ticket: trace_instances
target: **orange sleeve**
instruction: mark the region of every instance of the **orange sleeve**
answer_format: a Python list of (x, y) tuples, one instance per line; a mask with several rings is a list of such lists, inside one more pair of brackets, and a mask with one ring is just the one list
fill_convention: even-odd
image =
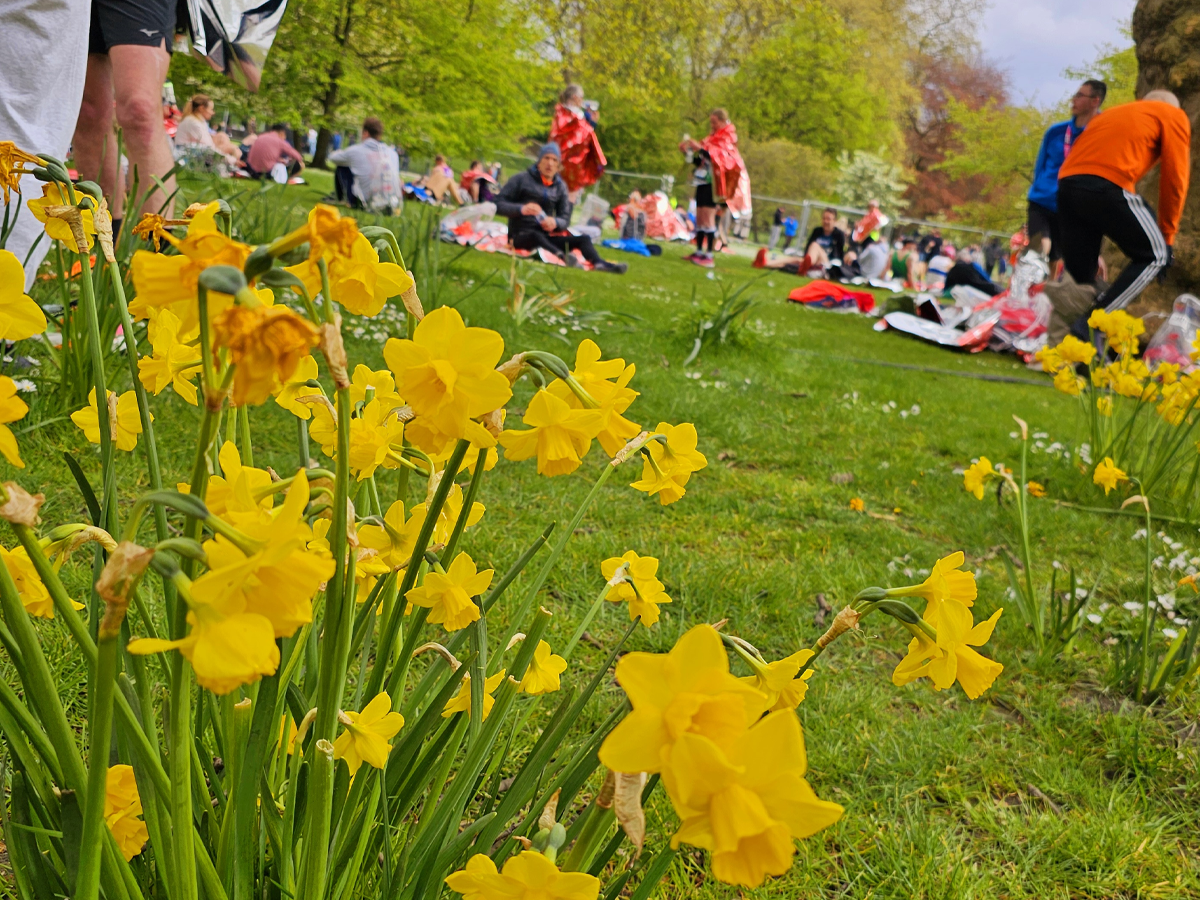
[(1164, 120), (1162, 133), (1158, 217), (1160, 226), (1167, 243), (1173, 245), (1189, 186), (1190, 164), (1190, 121), (1185, 113), (1177, 110)]

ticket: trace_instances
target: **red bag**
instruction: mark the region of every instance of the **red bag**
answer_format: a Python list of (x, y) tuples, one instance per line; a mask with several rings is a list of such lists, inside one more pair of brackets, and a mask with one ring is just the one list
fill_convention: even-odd
[(558, 144), (561, 154), (561, 174), (571, 192), (593, 185), (599, 180), (607, 163), (594, 129), (584, 118), (559, 103), (556, 107), (549, 139)]

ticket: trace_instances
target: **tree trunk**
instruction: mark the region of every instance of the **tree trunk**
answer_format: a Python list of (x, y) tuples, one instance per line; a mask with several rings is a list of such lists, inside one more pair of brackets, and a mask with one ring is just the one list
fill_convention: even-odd
[[(1190, 190), (1186, 201), (1174, 247), (1174, 261), (1163, 284), (1152, 285), (1144, 294), (1138, 310), (1155, 308), (1164, 309), (1179, 293), (1200, 290), (1200, 155), (1197, 151), (1197, 124), (1200, 113), (1200, 4), (1196, 0), (1139, 0), (1133, 13), (1132, 28), (1139, 68), (1137, 87), (1138, 97), (1153, 89), (1166, 89), (1175, 93), (1192, 122), (1192, 148)], [(1139, 191), (1157, 209), (1159, 175), (1157, 167), (1139, 185)]]

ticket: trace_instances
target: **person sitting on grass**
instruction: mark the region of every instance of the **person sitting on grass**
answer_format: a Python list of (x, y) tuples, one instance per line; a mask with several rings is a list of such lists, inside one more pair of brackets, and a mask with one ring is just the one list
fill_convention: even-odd
[(304, 164), (302, 156), (287, 140), (288, 127), (282, 123), (276, 123), (266, 132), (256, 137), (246, 157), (246, 169), (254, 176), (261, 179), (270, 178), (280, 184), (286, 183), (289, 177), (303, 170)]
[(383, 128), (381, 120), (375, 117), (367, 117), (362, 124), (361, 142), (328, 154), (328, 161), (336, 166), (335, 175), (339, 199), (346, 199), (352, 208), (379, 210), (394, 210), (400, 206), (400, 177), (398, 156), (394, 150), (382, 142)]
[(827, 207), (822, 213), (822, 224), (814, 229), (809, 237), (805, 255), (802, 260), (790, 259), (769, 260), (766, 248), (761, 248), (754, 261), (754, 267), (776, 269), (795, 274), (805, 275), (816, 271), (816, 277), (823, 277), (827, 274), (841, 275), (841, 267), (845, 250), (845, 233), (836, 226), (836, 211)]
[(891, 277), (902, 281), (906, 287), (913, 287), (923, 282), (923, 267), (917, 251), (917, 243), (915, 238), (910, 236), (903, 239), (900, 248), (893, 252), (891, 262)]
[(568, 267), (578, 265), (572, 251), (578, 249), (595, 270), (623, 274), (627, 268), (626, 263), (611, 263), (601, 258), (587, 235), (572, 235), (567, 231), (571, 209), (566, 182), (558, 175), (561, 164), (561, 151), (552, 141), (541, 148), (537, 163), (509, 178), (496, 199), (497, 214), (507, 216), (509, 239), (515, 249), (531, 251), (544, 250), (563, 258)]
[(482, 162), (474, 160), (463, 174), (459, 183), (460, 200), (464, 203), (475, 203), (488, 202), (494, 200), (493, 188), (496, 182), (491, 174), (485, 170)]
[(979, 261), (982, 257), (982, 252), (977, 246), (964, 249), (958, 256), (945, 277), (945, 290), (949, 290), (958, 285), (967, 285), (991, 296), (998, 294), (1000, 290), (990, 279)]

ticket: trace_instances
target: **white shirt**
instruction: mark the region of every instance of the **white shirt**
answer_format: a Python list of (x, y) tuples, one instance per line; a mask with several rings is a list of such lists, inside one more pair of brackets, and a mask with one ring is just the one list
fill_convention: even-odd
[(369, 208), (378, 209), (398, 205), (400, 194), (399, 159), (394, 149), (373, 138), (368, 138), (360, 143), (330, 153), (327, 158), (331, 163), (349, 167), (354, 177), (353, 193)]

